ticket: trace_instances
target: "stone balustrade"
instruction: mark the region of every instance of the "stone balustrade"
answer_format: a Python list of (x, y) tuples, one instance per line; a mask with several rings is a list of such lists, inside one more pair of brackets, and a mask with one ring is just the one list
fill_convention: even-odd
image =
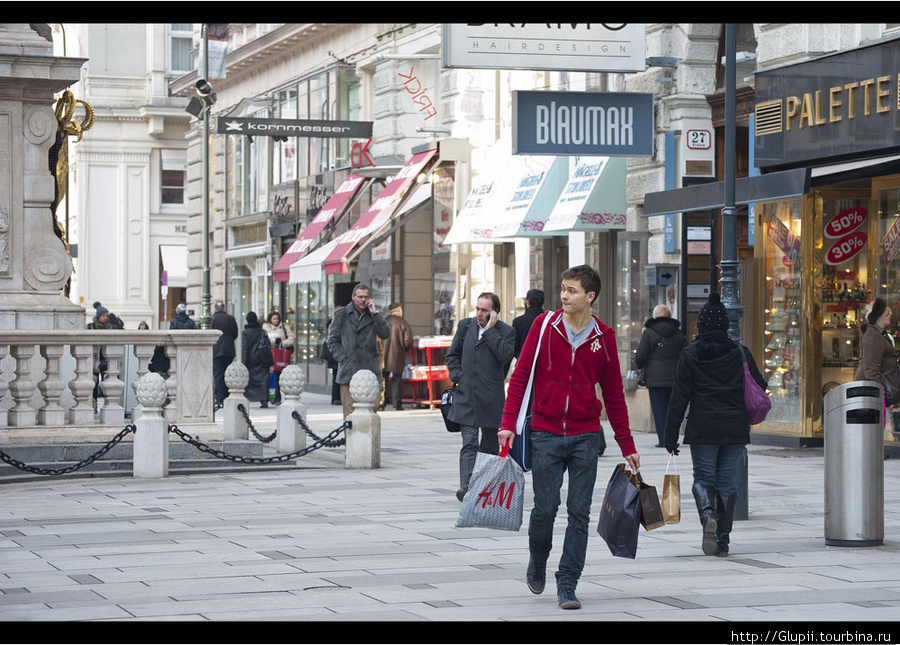
[[(16, 443), (17, 434), (27, 429), (41, 428), (68, 431), (59, 434), (67, 441), (78, 441), (77, 429), (122, 427), (125, 423), (129, 394), (133, 394), (138, 380), (147, 372), (156, 347), (163, 346), (169, 359), (169, 376), (165, 381), (166, 400), (162, 413), (169, 424), (213, 423), (214, 396), (212, 350), (221, 333), (217, 330), (132, 331), (128, 330), (0, 330), (0, 442)], [(99, 350), (107, 359), (107, 368), (99, 383), (103, 396), (94, 400), (94, 390), (99, 378), (94, 374), (95, 359)], [(134, 415), (139, 415), (141, 409), (135, 405)], [(86, 441), (92, 439), (82, 433)]]

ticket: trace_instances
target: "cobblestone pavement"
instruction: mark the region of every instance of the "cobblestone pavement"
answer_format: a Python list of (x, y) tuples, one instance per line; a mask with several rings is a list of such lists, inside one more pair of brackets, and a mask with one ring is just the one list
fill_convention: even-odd
[[(810, 630), (822, 630), (855, 634), (897, 643), (900, 596), (900, 459), (885, 460), (885, 542), (879, 547), (834, 547), (824, 544), (824, 452), (749, 446), (749, 520), (735, 522), (729, 558), (704, 557), (692, 499), (689, 448), (678, 458), (685, 509), (680, 523), (641, 533), (636, 559), (613, 558), (595, 530), (603, 489), (620, 456), (608, 429), (609, 451), (601, 457), (587, 561), (578, 590), (583, 609), (563, 612), (557, 604), (552, 576), (563, 538), (564, 512), (560, 512), (544, 595), (531, 595), (524, 582), (530, 492), (526, 492), (525, 522), (520, 532), (455, 528), (459, 436), (445, 431), (437, 410), (382, 411), (381, 469), (345, 469), (343, 448), (322, 449), (302, 458), (296, 468), (255, 472), (178, 475), (159, 480), (140, 480), (127, 476), (44, 480), (3, 484), (0, 511), (0, 621), (218, 621), (219, 627), (231, 621), (486, 622), (468, 637), (456, 627), (443, 633), (379, 630), (350, 641), (492, 642), (499, 638), (530, 642), (541, 633), (538, 623), (589, 621), (640, 623), (639, 630), (587, 630), (565, 640), (597, 642), (740, 642), (778, 626), (768, 642), (814, 642)], [(667, 458), (651, 434), (636, 433), (644, 479), (660, 488)], [(321, 436), (341, 424), (340, 409), (322, 395), (305, 393), (310, 428)], [(274, 410), (253, 408), (250, 415), (261, 434), (274, 430)], [(535, 631), (494, 632), (505, 621), (535, 623)], [(238, 636), (219, 630), (222, 642)]]

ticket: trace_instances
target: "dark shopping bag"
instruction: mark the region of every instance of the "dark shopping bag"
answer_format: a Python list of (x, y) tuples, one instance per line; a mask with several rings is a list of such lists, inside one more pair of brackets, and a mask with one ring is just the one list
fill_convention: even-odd
[(280, 372), (291, 363), (291, 350), (284, 348), (273, 348), (272, 351), (274, 362), (272, 368), (274, 372)]
[(499, 455), (493, 455), (481, 452), (477, 453), (474, 470), (456, 522), (456, 527), (476, 527), (518, 531), (522, 524), (524, 503), (524, 473), (519, 465), (510, 457), (505, 446)]
[(453, 404), (453, 399), (457, 389), (457, 385), (455, 384), (444, 390), (441, 397), (440, 408), (446, 429), (450, 432), (460, 432), (460, 426), (458, 423), (450, 421), (448, 417)]
[(616, 467), (608, 483), (600, 513), (598, 532), (605, 542), (613, 556), (635, 559), (642, 513), (639, 487), (629, 477), (625, 464), (620, 463)]
[(635, 473), (629, 474), (629, 477), (634, 484), (638, 486), (642, 513), (641, 518), (641, 525), (648, 531), (664, 526), (665, 523), (659, 497), (655, 487), (648, 484), (643, 480), (639, 469)]

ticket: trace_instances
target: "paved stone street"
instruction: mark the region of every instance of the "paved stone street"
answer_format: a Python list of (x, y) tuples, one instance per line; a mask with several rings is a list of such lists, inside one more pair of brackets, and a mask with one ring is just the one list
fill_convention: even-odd
[[(690, 498), (691, 476), (688, 448), (678, 458), (684, 502), (683, 522), (641, 534), (637, 559), (613, 558), (595, 530), (605, 482), (620, 459), (608, 428), (610, 448), (600, 461), (587, 563), (578, 591), (583, 609), (563, 612), (557, 605), (550, 567), (546, 593), (533, 596), (524, 585), (530, 493), (526, 476), (526, 522), (518, 532), (455, 528), (458, 436), (445, 431), (438, 411), (424, 409), (382, 412), (382, 468), (371, 470), (345, 470), (342, 448), (321, 449), (302, 459), (299, 467), (277, 471), (174, 475), (162, 480), (138, 480), (129, 476), (59, 479), (3, 484), (0, 512), (0, 620), (7, 621), (556, 621), (643, 622), (639, 632), (579, 635), (593, 642), (728, 642), (729, 632), (769, 628), (805, 630), (807, 625), (891, 634), (900, 606), (900, 461), (885, 460), (885, 544), (877, 547), (830, 547), (824, 541), (823, 450), (749, 446), (750, 520), (735, 522), (731, 557), (704, 557), (700, 548), (700, 526)], [(321, 437), (341, 424), (339, 408), (320, 394), (304, 393), (311, 429)], [(651, 434), (636, 434), (645, 480), (661, 488), (667, 455)], [(251, 416), (261, 434), (274, 430), (274, 410), (251, 409)], [(467, 639), (457, 631), (417, 637), (421, 642), (459, 642)], [(409, 641), (409, 637), (379, 632), (363, 641)], [(565, 524), (560, 514), (551, 566), (557, 561)], [(672, 623), (657, 629), (645, 621)]]

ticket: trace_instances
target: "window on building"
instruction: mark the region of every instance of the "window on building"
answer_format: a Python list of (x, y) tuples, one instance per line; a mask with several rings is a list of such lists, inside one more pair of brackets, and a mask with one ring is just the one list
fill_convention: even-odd
[(173, 205), (182, 206), (186, 204), (185, 195), (186, 173), (187, 167), (185, 150), (161, 150), (161, 185), (160, 199), (162, 205)]
[(184, 73), (192, 71), (194, 68), (192, 56), (194, 24), (190, 23), (169, 23), (168, 28), (168, 71), (174, 73)]

